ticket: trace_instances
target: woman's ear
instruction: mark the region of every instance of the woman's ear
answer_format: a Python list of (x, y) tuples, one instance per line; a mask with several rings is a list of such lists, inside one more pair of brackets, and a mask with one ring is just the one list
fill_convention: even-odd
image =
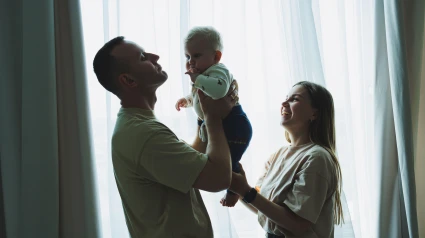
[(217, 50), (215, 53), (215, 55), (214, 59), (215, 63), (217, 63), (221, 60), (222, 52)]
[(121, 84), (126, 86), (132, 88), (136, 87), (137, 85), (136, 81), (132, 79), (126, 74), (122, 74), (120, 75), (119, 76), (119, 81)]
[(310, 121), (313, 121), (317, 119), (318, 113), (319, 113), (317, 109), (313, 109), (313, 113), (311, 117), (310, 116)]

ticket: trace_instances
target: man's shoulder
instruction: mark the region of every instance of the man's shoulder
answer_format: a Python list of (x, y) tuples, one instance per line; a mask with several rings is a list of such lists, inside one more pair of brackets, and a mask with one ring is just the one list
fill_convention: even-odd
[(139, 138), (143, 138), (147, 141), (152, 136), (160, 134), (160, 132), (172, 133), (170, 129), (162, 123), (156, 119), (149, 118), (149, 119), (141, 117), (134, 116), (130, 117), (120, 117), (117, 119), (112, 139), (115, 140), (121, 140), (123, 137), (125, 140), (129, 140)]
[(154, 130), (158, 128), (159, 127), (163, 127), (164, 125), (157, 120), (152, 118), (145, 118), (141, 116), (124, 115), (118, 117), (115, 125), (115, 129), (120, 131), (125, 130), (135, 131), (144, 130)]

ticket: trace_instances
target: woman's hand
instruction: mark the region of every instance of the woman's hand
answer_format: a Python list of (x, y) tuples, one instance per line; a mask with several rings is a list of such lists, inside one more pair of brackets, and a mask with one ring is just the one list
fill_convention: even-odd
[(240, 169), (240, 173), (237, 173), (233, 172), (232, 175), (232, 180), (231, 185), (229, 189), (230, 190), (242, 197), (246, 196), (245, 195), (251, 188), (248, 183), (247, 181), (245, 172), (242, 166), (243, 165), (239, 163)]

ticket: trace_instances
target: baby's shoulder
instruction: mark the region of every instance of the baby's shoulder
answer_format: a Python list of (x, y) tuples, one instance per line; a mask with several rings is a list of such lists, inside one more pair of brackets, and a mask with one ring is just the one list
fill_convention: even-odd
[(209, 71), (220, 71), (229, 72), (229, 69), (222, 63), (219, 63), (215, 64), (209, 67), (206, 71), (206, 72)]

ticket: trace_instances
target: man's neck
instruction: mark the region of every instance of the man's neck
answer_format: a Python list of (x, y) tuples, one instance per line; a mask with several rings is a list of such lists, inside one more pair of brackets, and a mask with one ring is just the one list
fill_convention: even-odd
[(124, 108), (138, 108), (148, 110), (154, 110), (155, 104), (157, 100), (157, 98), (155, 94), (151, 95), (152, 96), (146, 97), (149, 95), (144, 96), (134, 97), (123, 97), (121, 100), (121, 106)]

